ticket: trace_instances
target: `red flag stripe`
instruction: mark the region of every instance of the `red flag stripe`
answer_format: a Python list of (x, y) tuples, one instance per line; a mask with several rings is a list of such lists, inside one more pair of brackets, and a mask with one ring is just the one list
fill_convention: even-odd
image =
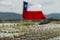
[(23, 15), (23, 19), (30, 20), (41, 19), (45, 19), (45, 17), (42, 12), (43, 11), (24, 11)]

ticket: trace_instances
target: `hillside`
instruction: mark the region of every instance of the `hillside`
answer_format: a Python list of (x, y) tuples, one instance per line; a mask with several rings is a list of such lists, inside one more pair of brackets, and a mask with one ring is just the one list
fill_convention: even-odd
[(45, 16), (49, 19), (51, 18), (56, 19), (60, 19), (60, 13), (52, 13)]
[(21, 14), (10, 12), (0, 12), (0, 20), (11, 19), (16, 19), (21, 20), (22, 18)]

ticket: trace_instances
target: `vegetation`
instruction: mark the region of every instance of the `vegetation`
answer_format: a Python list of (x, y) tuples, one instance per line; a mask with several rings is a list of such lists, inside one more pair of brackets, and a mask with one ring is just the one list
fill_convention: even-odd
[(20, 24), (22, 26), (32, 25), (36, 22), (31, 22), (21, 21)]

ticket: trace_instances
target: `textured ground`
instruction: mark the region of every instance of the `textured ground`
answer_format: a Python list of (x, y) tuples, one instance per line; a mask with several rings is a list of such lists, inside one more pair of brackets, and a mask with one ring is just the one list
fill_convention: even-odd
[(60, 24), (46, 24), (44, 25), (35, 25), (31, 26), (33, 25), (27, 26), (17, 26), (5, 27), (0, 27), (0, 40), (60, 40)]

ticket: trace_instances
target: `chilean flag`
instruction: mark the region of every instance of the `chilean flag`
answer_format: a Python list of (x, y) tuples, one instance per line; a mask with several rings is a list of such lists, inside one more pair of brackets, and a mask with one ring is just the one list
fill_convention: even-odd
[[(44, 16), (42, 11), (37, 9), (39, 7), (36, 7), (35, 9), (33, 4), (29, 4), (28, 2), (23, 2), (23, 19), (28, 20), (34, 20), (41, 19), (45, 19), (45, 16)], [(33, 7), (34, 8), (31, 8), (29, 7)], [(39, 5), (38, 4), (38, 6), (39, 6)], [(29, 8), (30, 8), (30, 9), (29, 10)]]

